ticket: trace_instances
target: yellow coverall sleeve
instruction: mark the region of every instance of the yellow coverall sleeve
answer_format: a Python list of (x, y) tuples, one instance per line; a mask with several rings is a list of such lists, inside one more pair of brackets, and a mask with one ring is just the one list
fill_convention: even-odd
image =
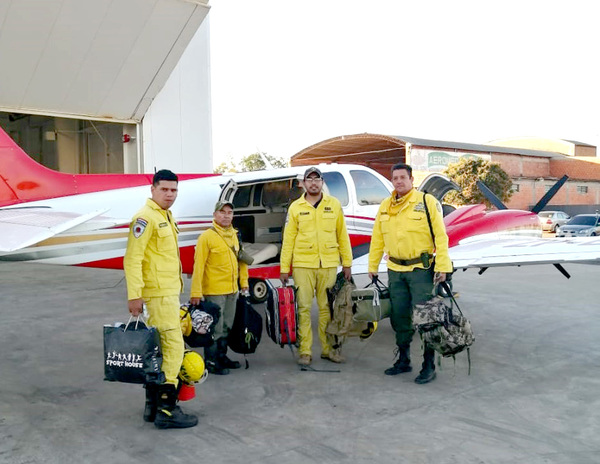
[(370, 244), (369, 253), (369, 257), (368, 272), (373, 273), (378, 273), (379, 265), (383, 256), (384, 250), (384, 243), (383, 236), (381, 228), (380, 218), (381, 206), (376, 216), (374, 224), (373, 231)]
[[(240, 260), (238, 260), (239, 283), (241, 288), (245, 288), (249, 287), (249, 279), (248, 264)], [(238, 249), (241, 249), (241, 244), (236, 234), (235, 239), (237, 243)]]
[(193, 272), (192, 276), (190, 298), (202, 298), (203, 294), (202, 283), (208, 257), (210, 250), (208, 245), (208, 241), (204, 233), (199, 236), (195, 250)]
[(427, 204), (431, 219), (435, 239), (434, 241), (436, 258), (434, 272), (453, 273), (453, 266), (449, 256), (448, 245), (448, 237), (446, 231), (441, 207), (438, 201), (431, 195), (425, 195), (424, 197)]
[(296, 238), (298, 233), (298, 227), (297, 218), (290, 208), (284, 230), (282, 248), (280, 256), (280, 273), (289, 273), (291, 268), (292, 256)]
[(345, 219), (343, 211), (339, 206), (337, 217), (337, 224), (336, 228), (337, 234), (337, 240), (341, 257), (342, 267), (351, 267), (353, 259), (352, 250), (350, 239), (347, 231)]
[(147, 246), (153, 234), (154, 229), (154, 225), (153, 221), (149, 220), (142, 234), (136, 238), (133, 234), (133, 228), (138, 218), (139, 217), (135, 217), (130, 224), (129, 233), (126, 251), (124, 258), (123, 264), (127, 288), (128, 300), (132, 300), (142, 298), (142, 290), (144, 287), (143, 272), (142, 268)]
[(238, 261), (239, 265), (239, 273), (240, 287), (243, 288), (248, 288), (249, 286), (249, 279), (248, 264), (241, 261)]

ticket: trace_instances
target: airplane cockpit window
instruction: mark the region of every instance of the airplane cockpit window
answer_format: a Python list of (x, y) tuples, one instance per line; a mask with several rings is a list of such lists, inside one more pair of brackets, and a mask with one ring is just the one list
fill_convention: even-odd
[(386, 198), (390, 196), (390, 192), (380, 180), (372, 174), (366, 171), (358, 170), (352, 170), (350, 174), (355, 184), (358, 204), (361, 205), (378, 205)]
[(346, 182), (342, 174), (338, 172), (324, 172), (323, 177), (329, 194), (337, 198), (340, 202), (342, 206), (347, 206), (349, 202), (348, 188), (347, 187)]
[(242, 208), (250, 206), (250, 198), (252, 186), (250, 185), (246, 186), (239, 187), (234, 196), (233, 201), (234, 208)]

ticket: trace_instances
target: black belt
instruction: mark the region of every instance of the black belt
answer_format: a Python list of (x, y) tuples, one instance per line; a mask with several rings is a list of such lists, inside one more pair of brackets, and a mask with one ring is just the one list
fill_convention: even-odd
[(428, 268), (430, 264), (430, 260), (434, 257), (427, 252), (423, 252), (418, 258), (410, 259), (407, 260), (396, 258), (388, 255), (388, 259), (392, 262), (398, 265), (407, 266), (421, 263), (426, 268)]

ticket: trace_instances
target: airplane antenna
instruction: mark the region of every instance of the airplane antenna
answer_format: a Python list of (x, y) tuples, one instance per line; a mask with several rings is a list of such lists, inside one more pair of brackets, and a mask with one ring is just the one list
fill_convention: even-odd
[(259, 151), (258, 153), (263, 162), (264, 162), (266, 169), (274, 169), (273, 165), (270, 162), (265, 155), (265, 154)]
[(568, 175), (564, 175), (560, 180), (551, 187), (548, 191), (538, 202), (532, 209), (531, 212), (537, 214), (543, 209), (556, 193), (568, 179)]

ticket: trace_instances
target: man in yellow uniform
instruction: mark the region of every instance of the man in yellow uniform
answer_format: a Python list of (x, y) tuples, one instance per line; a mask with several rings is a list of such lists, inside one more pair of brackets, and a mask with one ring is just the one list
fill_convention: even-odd
[(229, 374), (229, 369), (235, 369), (240, 368), (240, 363), (227, 358), (227, 337), (234, 320), (238, 296), (238, 278), (242, 292), (248, 292), (248, 264), (238, 259), (241, 245), (237, 236), (237, 230), (232, 226), (233, 214), (233, 204), (226, 201), (220, 201), (215, 204), (212, 227), (200, 235), (196, 246), (190, 300), (191, 304), (199, 304), (203, 298), (220, 306), (220, 316), (214, 332), (216, 343), (204, 349), (206, 366), (210, 372), (219, 375)]
[(183, 285), (177, 237), (178, 229), (169, 209), (176, 199), (178, 190), (178, 178), (172, 171), (160, 170), (154, 175), (151, 190), (151, 198), (134, 216), (130, 226), (127, 248), (124, 259), (124, 268), (127, 285), (129, 312), (134, 316), (141, 315), (145, 302), (149, 315), (148, 324), (156, 327), (159, 332), (163, 357), (162, 370), (166, 378), (163, 384), (150, 383), (146, 385), (146, 408), (144, 412), (144, 420), (155, 424), (156, 428), (184, 428), (196, 426), (198, 420), (196, 416), (184, 414), (176, 404), (178, 392), (178, 378), (184, 354), (184, 343), (179, 318), (180, 303), (179, 298)]
[[(396, 335), (398, 359), (393, 366), (385, 371), (385, 375), (395, 375), (413, 370), (410, 364), (410, 345), (414, 332), (412, 321), (413, 306), (424, 302), (432, 297), (433, 284), (446, 280), (446, 274), (453, 271), (448, 252), (448, 237), (445, 230), (441, 205), (434, 197), (422, 193), (413, 188), (412, 167), (403, 163), (398, 163), (392, 167), (392, 182), (395, 188), (390, 197), (383, 200), (376, 217), (369, 251), (369, 277), (373, 278), (377, 276), (379, 264), (384, 252), (388, 254), (388, 281), (392, 306), (391, 323)], [(425, 344), (422, 369), (415, 382), (419, 384), (427, 383), (435, 379), (434, 349)], [(429, 211), (430, 223), (427, 215)]]
[(306, 169), (304, 176), (305, 193), (290, 205), (283, 237), (280, 268), (282, 283), (287, 284), (292, 266), (294, 282), (297, 287), (299, 354), (298, 365), (307, 366), (312, 363), (312, 351), (311, 306), (316, 293), (318, 308), (318, 335), (322, 349), (321, 358), (338, 363), (344, 361), (339, 353), (332, 350), (327, 341), (325, 330), (330, 319), (330, 311), (327, 298), (327, 288), (333, 288), (336, 278), (337, 268), (341, 263), (346, 279), (351, 279), (352, 251), (343, 213), (340, 203), (337, 199), (322, 192), (323, 178), (321, 171), (314, 167)]

